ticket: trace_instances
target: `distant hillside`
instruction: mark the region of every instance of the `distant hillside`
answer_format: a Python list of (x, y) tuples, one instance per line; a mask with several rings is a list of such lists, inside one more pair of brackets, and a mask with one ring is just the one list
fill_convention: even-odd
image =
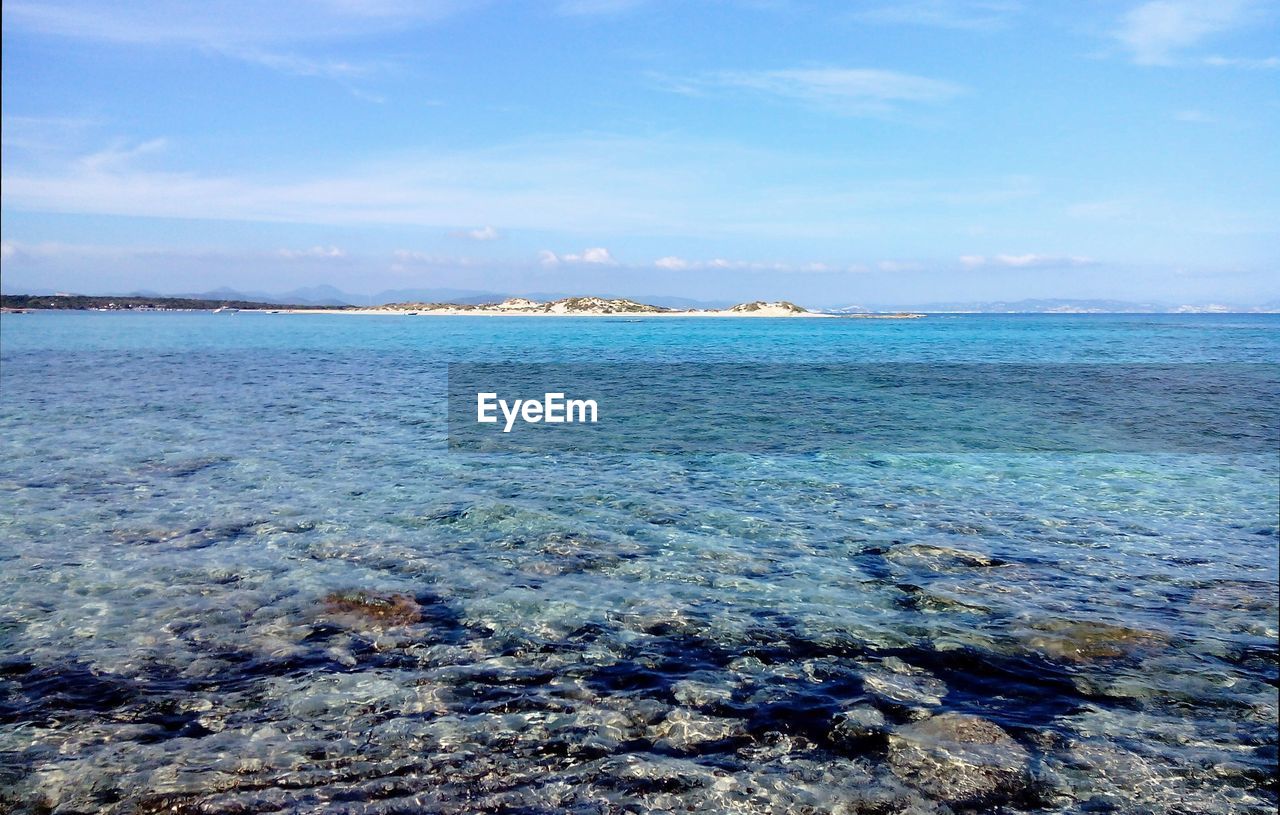
[(0, 307), (16, 309), (65, 310), (210, 310), (220, 308), (228, 308), (248, 310), (272, 310), (284, 308), (303, 309), (324, 308), (313, 304), (282, 304), (247, 300), (138, 296), (38, 295), (0, 295)]

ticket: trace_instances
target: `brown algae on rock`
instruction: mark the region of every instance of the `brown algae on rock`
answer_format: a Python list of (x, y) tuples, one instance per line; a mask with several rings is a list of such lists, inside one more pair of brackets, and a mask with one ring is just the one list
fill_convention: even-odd
[(1163, 634), (1097, 621), (1052, 620), (1034, 623), (1033, 630), (1025, 633), (1023, 638), (1027, 646), (1049, 657), (1080, 663), (1122, 658), (1139, 651), (1153, 649), (1167, 644), (1167, 638)]
[(405, 594), (356, 590), (332, 592), (324, 597), (325, 612), (357, 627), (369, 626), (382, 627), (416, 624), (422, 620), (422, 609), (412, 597)]

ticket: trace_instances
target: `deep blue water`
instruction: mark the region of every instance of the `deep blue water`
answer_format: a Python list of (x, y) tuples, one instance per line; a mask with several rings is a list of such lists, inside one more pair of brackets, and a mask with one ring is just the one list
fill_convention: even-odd
[(446, 445), (445, 370), (447, 362), (668, 363), (1275, 363), (1280, 360), (1280, 316), (937, 315), (920, 320), (655, 319), (37, 313), (0, 318), (0, 807), (64, 812), (405, 811), (477, 812), (816, 811), (1273, 812), (1276, 804), (1278, 453), (1027, 454), (919, 452), (752, 454), (723, 427), (725, 452), (676, 455), (451, 453)]

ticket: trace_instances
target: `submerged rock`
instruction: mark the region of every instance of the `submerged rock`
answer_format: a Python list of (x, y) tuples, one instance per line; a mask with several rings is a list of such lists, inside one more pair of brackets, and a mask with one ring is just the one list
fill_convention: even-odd
[[(600, 782), (643, 798), (678, 795), (713, 786), (717, 778), (713, 770), (689, 760), (640, 755), (629, 755), (608, 761), (600, 766)], [(671, 805), (677, 804), (679, 800), (669, 799)]]
[(693, 753), (706, 744), (744, 735), (746, 731), (742, 721), (708, 716), (684, 709), (674, 709), (650, 731), (650, 739), (656, 747), (681, 753)]
[(850, 709), (839, 713), (833, 718), (829, 739), (834, 746), (845, 751), (858, 752), (881, 740), (887, 728), (886, 718), (878, 709), (869, 705), (858, 705)]
[(1218, 580), (1196, 591), (1192, 597), (1192, 604), (1199, 606), (1216, 609), (1252, 611), (1269, 611), (1274, 613), (1277, 607), (1277, 599), (1274, 586), (1261, 581), (1237, 580)]
[(933, 798), (961, 807), (989, 807), (1023, 798), (1029, 793), (1031, 782), (1029, 753), (998, 725), (974, 715), (946, 713), (901, 727), (889, 736), (889, 767), (897, 777)]
[(1006, 565), (1005, 561), (983, 554), (930, 543), (912, 543), (892, 547), (883, 554), (884, 558), (894, 563), (937, 571), (949, 571), (957, 569), (978, 568), (986, 568)]
[(1034, 629), (1023, 637), (1029, 647), (1051, 658), (1064, 659), (1074, 662), (1088, 662), (1125, 657), (1137, 651), (1157, 647), (1167, 643), (1167, 638), (1158, 633), (1095, 621), (1054, 620), (1035, 624)]
[(682, 704), (694, 708), (705, 708), (729, 702), (732, 698), (735, 686), (727, 683), (717, 683), (700, 681), (694, 678), (689, 678), (672, 684), (672, 694), (675, 699)]
[(877, 665), (868, 666), (863, 672), (863, 683), (867, 692), (888, 703), (912, 707), (934, 707), (940, 705), (948, 690), (946, 684), (926, 671), (895, 657), (887, 657)]
[(422, 609), (412, 597), (404, 594), (361, 591), (344, 591), (330, 593), (323, 599), (326, 612), (358, 625), (391, 626), (413, 624), (422, 621)]
[(934, 613), (965, 613), (988, 614), (992, 612), (990, 607), (962, 600), (952, 591), (929, 588), (909, 583), (898, 583), (895, 587), (906, 595), (899, 600), (899, 605), (919, 611)]

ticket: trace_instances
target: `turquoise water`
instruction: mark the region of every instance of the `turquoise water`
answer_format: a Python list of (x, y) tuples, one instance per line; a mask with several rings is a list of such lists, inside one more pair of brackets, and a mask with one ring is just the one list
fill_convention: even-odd
[(694, 455), (478, 454), (447, 450), (445, 370), (447, 362), (1094, 363), (1273, 363), (1280, 360), (1280, 318), (1272, 316), (938, 316), (916, 321), (402, 317), (281, 315), (36, 313), (0, 319), (0, 809), (67, 812), (644, 812), (1273, 812), (1276, 804), (1278, 459), (1273, 449), (1254, 454), (751, 454), (738, 449), (727, 426), (725, 452)]

